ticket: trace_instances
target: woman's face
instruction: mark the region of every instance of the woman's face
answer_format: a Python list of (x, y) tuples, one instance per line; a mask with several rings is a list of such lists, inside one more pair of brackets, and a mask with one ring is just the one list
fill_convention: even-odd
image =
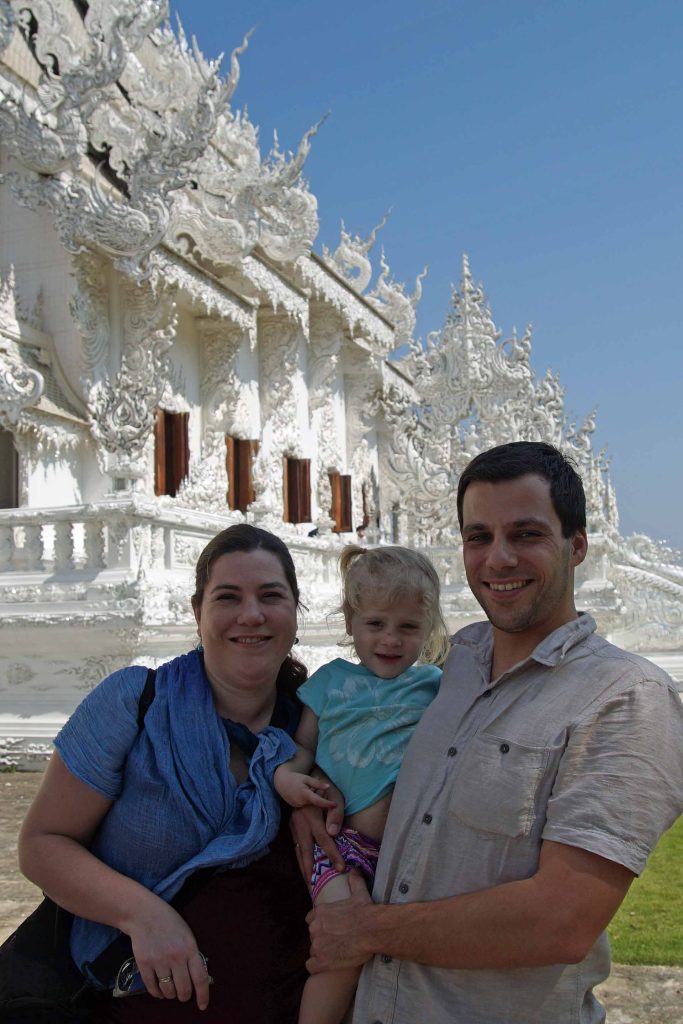
[(211, 683), (225, 683), (256, 687), (273, 685), (281, 665), (294, 643), (297, 625), (295, 600), (278, 558), (269, 551), (258, 549), (248, 552), (235, 552), (222, 555), (213, 563), (200, 606), (194, 610), (204, 650), (205, 667)]

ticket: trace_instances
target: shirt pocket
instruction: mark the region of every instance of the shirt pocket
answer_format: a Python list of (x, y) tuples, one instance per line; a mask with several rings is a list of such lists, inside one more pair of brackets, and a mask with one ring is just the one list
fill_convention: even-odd
[(514, 838), (529, 836), (534, 824), (537, 796), (549, 755), (548, 748), (523, 745), (501, 736), (487, 734), (477, 736), (462, 753), (462, 758), (453, 784), (451, 798), (451, 811), (458, 820), (477, 831)]

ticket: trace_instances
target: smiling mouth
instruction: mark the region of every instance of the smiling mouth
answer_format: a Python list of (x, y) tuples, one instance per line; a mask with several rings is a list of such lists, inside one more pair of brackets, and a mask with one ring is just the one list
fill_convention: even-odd
[(253, 636), (235, 637), (231, 638), (231, 642), (247, 646), (255, 646), (270, 639), (268, 636), (262, 636)]
[(531, 580), (515, 580), (517, 581), (497, 582), (486, 582), (485, 585), (494, 592), (499, 593), (514, 591), (522, 589), (531, 583)]

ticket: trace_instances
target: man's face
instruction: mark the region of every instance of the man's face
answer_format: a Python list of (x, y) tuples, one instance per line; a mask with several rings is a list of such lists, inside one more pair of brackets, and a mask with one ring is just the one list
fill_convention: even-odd
[(563, 537), (560, 520), (552, 505), (549, 481), (534, 474), (528, 474), (512, 480), (493, 483), (476, 481), (469, 485), (464, 495), (462, 536), (464, 564), (470, 588), (496, 630), (521, 636), (536, 644), (558, 627), (575, 618), (573, 569), (585, 559), (587, 542), (584, 529), (569, 538)]

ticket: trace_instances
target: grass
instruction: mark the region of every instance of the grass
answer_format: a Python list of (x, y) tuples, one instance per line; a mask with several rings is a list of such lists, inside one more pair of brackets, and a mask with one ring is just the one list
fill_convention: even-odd
[(642, 875), (634, 881), (624, 902), (608, 929), (614, 961), (621, 964), (683, 966), (683, 816), (661, 838)]

